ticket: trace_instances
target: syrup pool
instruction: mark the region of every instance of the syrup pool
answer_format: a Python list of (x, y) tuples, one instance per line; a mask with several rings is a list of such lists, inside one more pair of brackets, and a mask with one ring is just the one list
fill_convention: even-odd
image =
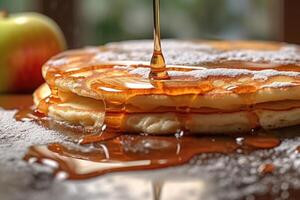
[(281, 141), (280, 137), (275, 134), (259, 131), (250, 135), (238, 136), (197, 136), (186, 134), (180, 134), (165, 136), (153, 136), (142, 134), (128, 134), (113, 132), (113, 130), (91, 130), (78, 126), (71, 126), (54, 121), (36, 111), (29, 109), (21, 109), (15, 116), (16, 120), (25, 121), (32, 120), (45, 127), (50, 128), (68, 136), (71, 143), (67, 144), (54, 143), (42, 145), (38, 145), (30, 147), (25, 155), (24, 159), (30, 163), (37, 163), (52, 168), (54, 176), (62, 176), (62, 172), (65, 179), (85, 179), (94, 177), (108, 173), (124, 171), (145, 170), (158, 169), (176, 166), (187, 163), (194, 157), (201, 154), (213, 153), (224, 154), (233, 154), (237, 152), (247, 154), (253, 151), (264, 149), (271, 149), (280, 145)]

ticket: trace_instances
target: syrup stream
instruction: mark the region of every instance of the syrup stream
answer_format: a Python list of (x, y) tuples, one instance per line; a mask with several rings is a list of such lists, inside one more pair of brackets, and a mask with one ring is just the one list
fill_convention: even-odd
[(166, 68), (165, 60), (162, 52), (161, 43), (160, 24), (160, 0), (153, 0), (154, 23), (154, 48), (153, 55), (151, 61), (151, 66), (150, 79), (159, 80), (164, 80), (169, 79), (169, 77)]

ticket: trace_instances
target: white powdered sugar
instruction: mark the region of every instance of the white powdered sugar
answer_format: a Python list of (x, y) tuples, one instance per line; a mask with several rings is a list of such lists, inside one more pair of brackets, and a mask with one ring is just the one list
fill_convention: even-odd
[(266, 85), (263, 86), (263, 88), (279, 88), (290, 87), (297, 86), (297, 84), (290, 82), (273, 82), (273, 83)]
[(99, 48), (94, 46), (88, 46), (84, 47), (84, 50), (89, 53), (98, 53), (99, 52)]
[(139, 68), (131, 69), (128, 70), (129, 74), (135, 75), (139, 75), (143, 77), (144, 78), (148, 78), (149, 76), (150, 70), (151, 72), (150, 68), (138, 67)]
[[(164, 40), (162, 43), (164, 54), (167, 64), (172, 65), (200, 65), (202, 64), (229, 61), (256, 62), (262, 63), (283, 64), (295, 64), (300, 61), (300, 55), (298, 47), (294, 45), (286, 45), (277, 51), (250, 50), (248, 49), (223, 51), (215, 49), (207, 45), (198, 43), (194, 43), (186, 41)], [(123, 61), (127, 60), (148, 62), (151, 58), (153, 49), (153, 42), (148, 40), (143, 40), (141, 41), (130, 41), (108, 44), (108, 50), (96, 54), (93, 60), (97, 62), (106, 61)]]
[(231, 51), (223, 52), (217, 55), (215, 59), (224, 59), (230, 61), (240, 61), (261, 62), (271, 62), (277, 64), (291, 64), (300, 61), (300, 54), (296, 47), (292, 45), (288, 45), (284, 47), (283, 47), (277, 51), (263, 51), (245, 50)]
[[(153, 41), (151, 40), (133, 40), (131, 41), (126, 41), (115, 43), (110, 43), (106, 45), (109, 48), (124, 50), (137, 51), (147, 51), (152, 52), (153, 50)], [(166, 39), (168, 40), (162, 40), (162, 47), (164, 50), (181, 49), (195, 50), (208, 51), (213, 51), (213, 50), (210, 46), (203, 44), (198, 44), (188, 41), (183, 41), (171, 39)]]
[(60, 59), (53, 60), (49, 60), (47, 63), (48, 65), (55, 66), (59, 66), (63, 65), (68, 64), (68, 59), (64, 58), (60, 58)]
[[(252, 76), (252, 79), (257, 80), (261, 79), (262, 80), (266, 80), (270, 77), (275, 76), (286, 76), (295, 77), (300, 76), (300, 73), (298, 72), (276, 71), (278, 70), (265, 70), (255, 71), (243, 69), (235, 69), (221, 68), (218, 68), (214, 69), (204, 69), (200, 70), (182, 71), (171, 71), (173, 70), (168, 71), (168, 72), (171, 77), (182, 76), (187, 76), (196, 78), (200, 80), (205, 79), (209, 77), (216, 77), (220, 76), (233, 77), (241, 76), (245, 75)], [(148, 78), (150, 72), (150, 68), (139, 67), (135, 68), (126, 67), (125, 69), (129, 71), (129, 74), (133, 74), (142, 76), (144, 78)]]
[(268, 70), (254, 71), (243, 69), (235, 69), (221, 68), (217, 68), (215, 69), (196, 70), (188, 71), (190, 72), (169, 71), (170, 76), (191, 76), (196, 78), (203, 79), (210, 77), (224, 76), (229, 77), (234, 77), (246, 75), (250, 75), (257, 78), (257, 77), (266, 78), (273, 76), (278, 76), (278, 75), (295, 77), (296, 76), (300, 76), (300, 73), (294, 72), (288, 72), (272, 70)]
[(96, 54), (92, 61), (93, 62), (113, 61), (129, 61), (127, 60), (136, 61), (149, 61), (151, 58), (151, 54), (149, 51), (148, 53), (142, 52), (122, 52), (116, 53), (116, 51), (112, 51), (110, 50), (108, 51), (107, 51)]
[(13, 117), (16, 111), (9, 111), (0, 109), (0, 152), (6, 152), (4, 153), (0, 153), (0, 164), (2, 167), (4, 166), (16, 168), (23, 165), (22, 157), (23, 157), (26, 150), (29, 146), (36, 144), (47, 144), (53, 142), (60, 142), (64, 140), (64, 136), (55, 131), (49, 130), (46, 129), (33, 122), (17, 122)]

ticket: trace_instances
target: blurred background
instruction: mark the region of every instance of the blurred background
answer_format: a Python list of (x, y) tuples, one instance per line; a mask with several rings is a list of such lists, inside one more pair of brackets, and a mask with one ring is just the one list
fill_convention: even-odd
[[(220, 39), (257, 39), (286, 41), (300, 43), (300, 14), (299, 9), (300, 1), (294, 0), (162, 0), (162, 34), (163, 38), (197, 38)], [(128, 39), (152, 38), (152, 0), (0, 0), (0, 9), (4, 9), (10, 12), (14, 12), (35, 11), (43, 13), (51, 17), (61, 26), (67, 38), (69, 48), (81, 47), (87, 45), (97, 45), (112, 41), (116, 41)]]

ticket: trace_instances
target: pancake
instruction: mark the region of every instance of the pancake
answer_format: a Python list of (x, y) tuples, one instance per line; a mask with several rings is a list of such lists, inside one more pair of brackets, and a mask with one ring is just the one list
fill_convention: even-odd
[(34, 95), (35, 103), (39, 110), (58, 120), (85, 126), (100, 127), (104, 124), (125, 132), (141, 132), (153, 134), (168, 134), (183, 130), (193, 133), (231, 133), (248, 132), (255, 128), (272, 129), (300, 124), (300, 55), (298, 46), (289, 44), (269, 42), (235, 41), (184, 41), (170, 40), (163, 43), (170, 80), (162, 81), (148, 80), (150, 69), (148, 61), (152, 58), (152, 41), (133, 41), (114, 43), (96, 48), (87, 48), (79, 50), (68, 51), (54, 57), (43, 66), (43, 73), (46, 83), (37, 90)]

